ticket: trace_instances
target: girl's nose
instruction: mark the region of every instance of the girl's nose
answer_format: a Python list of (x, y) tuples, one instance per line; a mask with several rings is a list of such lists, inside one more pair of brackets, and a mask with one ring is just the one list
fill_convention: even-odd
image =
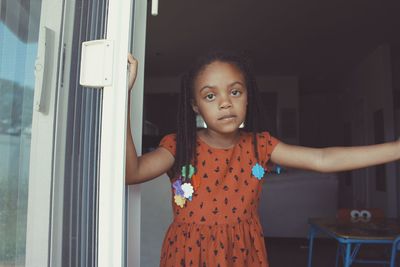
[(230, 108), (232, 105), (232, 103), (229, 97), (230, 96), (223, 96), (221, 99), (220, 103), (219, 108), (222, 109)]

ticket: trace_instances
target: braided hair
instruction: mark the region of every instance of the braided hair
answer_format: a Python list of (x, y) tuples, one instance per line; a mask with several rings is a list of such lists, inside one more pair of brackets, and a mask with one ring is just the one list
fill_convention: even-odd
[[(265, 118), (262, 116), (261, 107), (258, 102), (257, 84), (248, 60), (234, 53), (228, 52), (213, 52), (203, 57), (199, 58), (193, 66), (182, 76), (177, 119), (176, 148), (176, 159), (172, 171), (174, 177), (179, 175), (183, 166), (187, 166), (190, 164), (197, 167), (196, 135), (197, 137), (196, 114), (191, 107), (194, 100), (194, 83), (199, 73), (212, 63), (218, 61), (232, 64), (237, 67), (244, 75), (248, 98), (248, 103), (246, 109), (246, 113), (244, 129), (247, 132), (252, 132), (252, 140), (255, 156), (258, 162), (259, 158), (257, 147), (257, 134), (261, 129), (261, 119)], [(187, 178), (189, 168), (185, 168)]]

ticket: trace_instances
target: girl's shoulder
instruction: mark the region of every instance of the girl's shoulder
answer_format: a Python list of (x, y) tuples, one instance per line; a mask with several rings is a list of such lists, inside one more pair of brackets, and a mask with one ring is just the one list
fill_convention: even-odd
[(166, 141), (174, 141), (175, 143), (176, 139), (176, 133), (171, 133), (166, 135), (161, 139), (160, 143), (161, 142)]
[(175, 155), (176, 151), (176, 134), (174, 133), (170, 133), (172, 134), (165, 135), (161, 140), (159, 144), (159, 147), (162, 147), (166, 149), (172, 153), (172, 155)]
[[(257, 146), (268, 147), (272, 148), (273, 149), (280, 141), (269, 133), (268, 131), (264, 131), (256, 133), (256, 136)], [(176, 133), (172, 133), (164, 136), (161, 140), (159, 146), (167, 149), (174, 155), (175, 155), (176, 149)], [(244, 144), (249, 143), (247, 144), (252, 144), (253, 140), (253, 132), (241, 131), (240, 134), (241, 140), (238, 142)]]
[[(268, 131), (264, 131), (256, 133), (256, 143), (260, 154), (263, 155), (263, 154), (270, 155), (276, 146), (280, 141), (280, 140), (271, 135)], [(242, 137), (243, 135), (242, 142), (242, 143), (246, 143), (249, 145), (253, 146), (253, 133), (251, 132), (243, 132)]]
[[(268, 131), (263, 131), (261, 132), (257, 132), (256, 135), (257, 140), (264, 139), (268, 140), (275, 139), (277, 139), (271, 135)], [(249, 139), (253, 138), (253, 132), (251, 132), (241, 131), (241, 136), (242, 136)]]

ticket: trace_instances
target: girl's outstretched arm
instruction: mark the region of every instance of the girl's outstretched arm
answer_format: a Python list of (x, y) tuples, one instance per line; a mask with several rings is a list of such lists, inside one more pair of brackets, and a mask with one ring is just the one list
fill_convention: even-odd
[(356, 169), (386, 163), (400, 159), (400, 139), (398, 141), (375, 145), (364, 146), (344, 147), (312, 148), (290, 145), (282, 143), (282, 142), (277, 145), (271, 156), (271, 160), (276, 163), (284, 166), (302, 169), (305, 169), (322, 172), (332, 172)]
[[(127, 184), (134, 184), (144, 182), (153, 179), (168, 171), (173, 166), (174, 158), (168, 150), (160, 147), (153, 151), (138, 157), (136, 151), (133, 141), (130, 129), (130, 112), (128, 112), (127, 127), (126, 154), (126, 170), (125, 179)], [(132, 87), (136, 78), (137, 62), (132, 55), (128, 54), (129, 72), (129, 79), (128, 86), (130, 91)], [(130, 100), (128, 100), (128, 109), (130, 106)]]

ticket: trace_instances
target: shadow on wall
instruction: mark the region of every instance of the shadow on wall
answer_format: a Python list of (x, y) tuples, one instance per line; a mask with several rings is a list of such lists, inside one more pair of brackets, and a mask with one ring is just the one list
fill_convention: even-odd
[(163, 239), (168, 228), (173, 219), (171, 201), (171, 186), (169, 178), (165, 173), (164, 175), (145, 183), (141, 184), (141, 200), (142, 204), (141, 213), (141, 261), (140, 266), (153, 267), (159, 266), (160, 253)]
[(306, 238), (308, 234), (308, 219), (311, 217), (335, 217), (337, 208), (338, 198), (338, 180), (336, 174), (326, 174), (314, 172), (297, 170), (289, 170), (279, 175), (271, 175), (266, 177), (263, 186), (260, 202), (260, 218), (265, 237), (293, 237)]

